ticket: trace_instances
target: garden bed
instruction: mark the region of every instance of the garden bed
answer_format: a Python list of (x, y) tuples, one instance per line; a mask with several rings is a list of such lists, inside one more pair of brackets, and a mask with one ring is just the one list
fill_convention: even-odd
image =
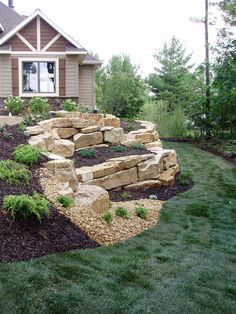
[(112, 149), (113, 145), (108, 147), (97, 148), (95, 149), (96, 153), (96, 157), (85, 158), (80, 156), (80, 151), (76, 151), (72, 159), (73, 159), (76, 168), (82, 167), (85, 166), (91, 166), (103, 163), (104, 162), (111, 158), (121, 157), (125, 156), (136, 155), (153, 154), (151, 152), (145, 148), (141, 149), (127, 148), (127, 150), (118, 152), (119, 151), (113, 151)]

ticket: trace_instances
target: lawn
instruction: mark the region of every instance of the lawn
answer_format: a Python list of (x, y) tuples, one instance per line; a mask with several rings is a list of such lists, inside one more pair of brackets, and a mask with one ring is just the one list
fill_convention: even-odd
[(192, 146), (188, 144), (171, 143), (165, 146), (177, 149), (182, 169), (192, 173), (195, 184), (192, 189), (168, 201), (162, 209), (161, 219), (159, 224), (136, 237), (125, 242), (108, 247), (86, 250), (79, 250), (57, 255), (39, 258), (31, 261), (16, 263), (0, 263), (0, 314), (11, 313), (27, 314), (42, 313), (79, 313), (83, 314), (98, 313), (108, 314), (119, 313), (192, 313), (236, 313), (236, 230), (235, 226), (236, 214), (236, 169), (224, 160)]

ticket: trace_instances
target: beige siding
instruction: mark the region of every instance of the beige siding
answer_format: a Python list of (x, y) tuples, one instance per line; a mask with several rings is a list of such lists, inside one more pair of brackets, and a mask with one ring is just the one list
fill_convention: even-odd
[(68, 56), (66, 59), (66, 96), (69, 97), (78, 97), (78, 60), (77, 56)]
[(82, 104), (86, 105), (95, 106), (95, 66), (93, 65), (83, 65), (79, 66), (79, 102)]
[(11, 60), (10, 56), (0, 56), (0, 77), (1, 75), (0, 84), (0, 97), (8, 97), (8, 96), (12, 95), (12, 69)]

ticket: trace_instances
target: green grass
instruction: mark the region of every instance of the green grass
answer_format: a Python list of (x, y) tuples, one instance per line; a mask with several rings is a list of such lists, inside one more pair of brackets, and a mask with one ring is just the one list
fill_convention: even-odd
[(88, 250), (77, 250), (61, 254), (48, 256), (25, 262), (0, 264), (0, 312), (4, 314), (13, 313), (21, 314), (50, 313), (81, 313), (85, 314), (98, 313), (120, 314), (155, 313), (205, 313), (235, 313), (236, 309), (236, 209), (236, 169), (224, 160), (192, 146), (188, 144), (171, 143), (165, 146), (176, 149), (179, 156), (182, 171), (189, 171), (195, 183), (192, 189), (168, 201), (161, 210), (161, 220), (156, 226), (127, 241), (111, 246)]

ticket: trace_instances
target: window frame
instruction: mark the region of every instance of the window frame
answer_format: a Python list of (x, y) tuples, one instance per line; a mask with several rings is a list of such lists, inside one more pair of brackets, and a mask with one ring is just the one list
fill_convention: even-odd
[[(57, 58), (38, 58), (34, 57), (36, 58), (19, 58), (18, 61), (18, 66), (19, 72), (18, 70), (19, 86), (19, 96), (28, 97), (38, 96), (47, 97), (58, 97), (59, 95), (59, 59)], [(55, 92), (49, 92), (51, 93), (45, 92), (27, 92), (23, 91), (23, 62), (54, 62), (55, 64), (55, 83), (56, 81), (55, 88)]]

